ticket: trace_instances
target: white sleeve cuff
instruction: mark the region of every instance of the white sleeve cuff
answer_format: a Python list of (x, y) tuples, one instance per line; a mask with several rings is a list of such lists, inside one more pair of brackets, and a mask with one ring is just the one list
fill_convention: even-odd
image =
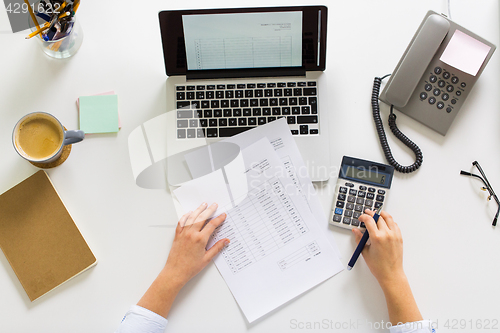
[(390, 333), (435, 333), (436, 331), (432, 326), (432, 324), (430, 320), (421, 320), (423, 321), (410, 322), (391, 327), (390, 329)]
[(166, 326), (168, 322), (165, 318), (149, 310), (134, 304), (126, 314), (123, 319), (116, 333), (164, 333)]

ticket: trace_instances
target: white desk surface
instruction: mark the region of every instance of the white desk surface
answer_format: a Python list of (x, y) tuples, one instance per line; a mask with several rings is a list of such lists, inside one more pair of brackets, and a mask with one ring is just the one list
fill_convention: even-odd
[[(180, 2), (151, 0), (146, 2), (128, 1), (83, 1), (78, 14), (85, 36), (82, 47), (74, 57), (64, 61), (47, 58), (33, 40), (24, 40), (26, 33), (0, 34), (2, 49), (0, 53), (0, 192), (4, 192), (38, 170), (19, 157), (11, 146), (11, 132), (17, 120), (29, 112), (46, 111), (55, 114), (69, 130), (78, 125), (75, 101), (79, 96), (115, 90), (119, 97), (119, 109), (124, 128), (116, 135), (94, 135), (74, 146), (68, 161), (48, 173), (99, 261), (98, 265), (35, 302), (30, 302), (4, 255), (0, 253), (0, 332), (113, 332), (130, 306), (138, 301), (164, 264), (172, 242), (176, 218), (170, 194), (164, 190), (145, 190), (135, 185), (130, 166), (127, 143), (130, 132), (144, 122), (164, 112), (166, 108), (166, 80), (157, 14), (159, 10), (208, 7), (208, 2), (189, 0)], [(417, 173), (409, 175), (396, 174), (386, 207), (401, 227), (404, 239), (404, 266), (423, 316), (438, 323), (439, 332), (500, 332), (498, 298), (500, 294), (500, 227), (493, 229), (490, 224), (497, 208), (495, 202), (486, 203), (486, 194), (479, 190), (481, 183), (459, 175), (460, 169), (471, 170), (471, 161), (480, 162), (494, 188), (500, 191), (500, 164), (499, 55), (497, 50), (446, 136), (442, 136), (403, 115), (398, 116), (398, 126), (423, 150), (424, 164)], [(329, 8), (327, 75), (329, 79), (332, 175), (331, 181), (318, 187), (324, 210), (328, 214), (333, 198), (333, 188), (342, 156), (347, 155), (384, 162), (371, 114), (370, 100), (373, 78), (392, 72), (427, 10), (447, 13), (447, 1), (352, 0), (348, 1), (323, 1)], [(344, 271), (251, 325), (247, 322), (213, 263), (190, 282), (179, 295), (169, 316), (168, 332), (255, 332), (334, 331), (335, 325), (343, 327), (339, 332), (373, 332), (388, 319), (384, 296), (364, 261), (360, 260), (352, 272)], [(499, 5), (497, 0), (452, 0), (452, 16), (455, 21), (499, 46)], [(209, 7), (316, 4), (311, 1), (235, 1), (213, 0)], [(345, 264), (356, 246), (350, 231), (333, 230)], [(412, 164), (412, 155), (388, 133), (397, 161)], [(316, 330), (299, 329), (315, 321), (322, 327)], [(388, 109), (384, 108), (382, 117), (386, 123)], [(150, 226), (162, 224), (171, 226), (160, 228)]]

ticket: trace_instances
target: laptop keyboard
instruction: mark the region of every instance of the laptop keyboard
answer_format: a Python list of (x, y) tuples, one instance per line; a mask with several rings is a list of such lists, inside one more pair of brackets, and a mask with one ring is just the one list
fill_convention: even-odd
[(307, 136), (319, 134), (319, 117), (318, 110), (317, 81), (307, 81), (252, 83), (216, 84), (197, 85), (191, 84), (176, 85), (177, 125), (177, 139), (229, 137), (258, 126), (271, 122), (280, 118), (286, 118), (293, 135)]

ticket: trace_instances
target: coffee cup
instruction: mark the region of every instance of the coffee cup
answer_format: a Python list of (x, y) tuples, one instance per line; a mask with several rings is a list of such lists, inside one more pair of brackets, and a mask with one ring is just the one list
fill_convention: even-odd
[(18, 154), (25, 159), (31, 162), (41, 164), (48, 164), (58, 160), (62, 153), (64, 146), (79, 142), (84, 139), (84, 132), (79, 130), (66, 130), (57, 118), (48, 113), (42, 112), (34, 112), (27, 115), (20, 119), (14, 128), (12, 138), (14, 147)]

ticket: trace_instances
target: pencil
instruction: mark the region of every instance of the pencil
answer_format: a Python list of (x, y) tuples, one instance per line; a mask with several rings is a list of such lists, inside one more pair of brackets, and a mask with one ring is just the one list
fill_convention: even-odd
[[(28, 10), (35, 25), (36, 25), (37, 31), (40, 30), (40, 26), (32, 9), (30, 4), (29, 4), (28, 0), (24, 0), (25, 3), (27, 4)], [(42, 34), (40, 31), (40, 38), (42, 38)]]
[(79, 0), (75, 0), (76, 4), (77, 5), (74, 5), (73, 13), (77, 13), (76, 12), (80, 4), (80, 1)]
[(49, 28), (50, 24), (50, 22), (46, 22), (43, 26), (38, 29), (27, 36), (26, 39), (29, 39), (35, 36), (40, 33), (41, 33)]

